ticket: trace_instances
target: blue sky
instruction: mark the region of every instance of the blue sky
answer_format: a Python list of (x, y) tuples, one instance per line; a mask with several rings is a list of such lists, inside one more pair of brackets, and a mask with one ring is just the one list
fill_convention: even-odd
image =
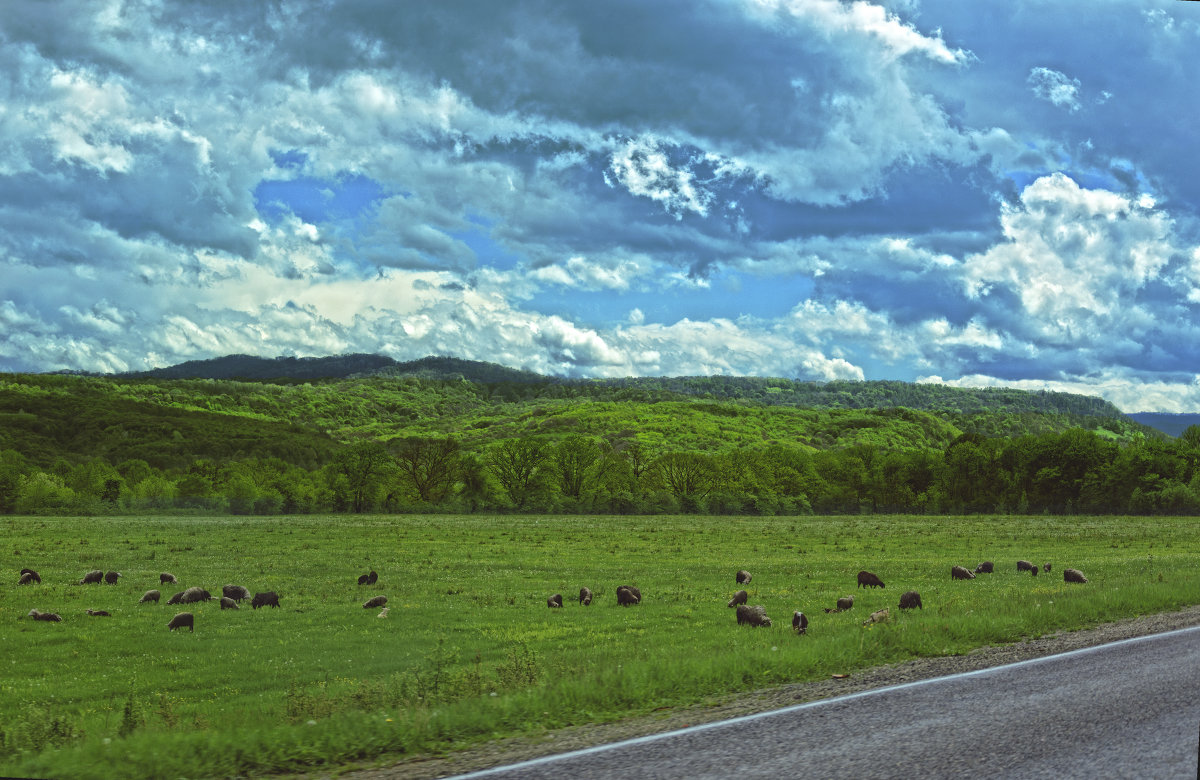
[(806, 379), (891, 379), (1065, 390), (1103, 396), (1127, 411), (1200, 411), (1200, 158), (1194, 152), (1200, 97), (1193, 65), (1200, 46), (1200, 2), (1027, 2), (763, 0), (345, 2), (14, 1), (0, 18), (0, 171), (0, 371), (135, 370), (232, 353), (272, 356), (377, 352), (402, 360), (440, 353), (568, 376), (737, 374)]

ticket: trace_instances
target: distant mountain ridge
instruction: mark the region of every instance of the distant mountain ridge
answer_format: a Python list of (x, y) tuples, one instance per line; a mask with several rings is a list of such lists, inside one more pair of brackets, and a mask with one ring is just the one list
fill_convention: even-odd
[(1194, 413), (1160, 413), (1139, 412), (1126, 415), (1138, 423), (1154, 428), (1174, 437), (1178, 437), (1189, 427), (1200, 424), (1200, 414)]
[(518, 370), (496, 364), (448, 357), (432, 356), (413, 361), (401, 362), (382, 355), (354, 353), (344, 355), (321, 357), (281, 357), (267, 358), (238, 354), (203, 360), (188, 361), (174, 366), (137, 372), (128, 372), (121, 375), (135, 378), (249, 380), (255, 381), (343, 379), (375, 376), (395, 378), (414, 377), (443, 380), (464, 379), (477, 382), (544, 382), (557, 380), (533, 372)]

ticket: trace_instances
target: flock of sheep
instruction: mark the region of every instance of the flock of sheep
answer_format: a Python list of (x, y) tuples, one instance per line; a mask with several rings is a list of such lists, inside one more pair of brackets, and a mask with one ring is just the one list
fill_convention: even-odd
[[(254, 593), (253, 598), (247, 588), (239, 585), (224, 585), (219, 602), (221, 609), (239, 609), (239, 602), (249, 599), (253, 609), (266, 606), (279, 607), (279, 596), (273, 591)], [(174, 594), (165, 602), (169, 605), (198, 603), (210, 601), (214, 598), (209, 591), (200, 587), (190, 587)], [(116, 584), (121, 576), (120, 572), (112, 571), (93, 570), (88, 572), (77, 583), (81, 585), (100, 584)], [(170, 630), (186, 627), (194, 632), (195, 615), (191, 612), (178, 612), (167, 625)], [(62, 616), (55, 612), (43, 612), (35, 608), (30, 611), (27, 616), (37, 621), (62, 622)], [(34, 570), (25, 568), (20, 573), (19, 585), (41, 584), (41, 575)], [(138, 603), (158, 603), (162, 595), (159, 589), (145, 591)], [(160, 573), (160, 585), (177, 584), (178, 580), (172, 573)], [(103, 610), (85, 609), (86, 615), (94, 617), (111, 617), (110, 612)]]
[[(734, 593), (727, 606), (736, 609), (736, 620), (739, 625), (762, 626), (771, 626), (772, 622), (762, 605), (748, 606), (749, 593), (744, 588)], [(973, 572), (959, 565), (954, 565), (951, 570), (952, 579), (961, 580), (974, 579), (977, 574), (994, 573), (994, 562), (986, 561), (977, 566)], [(623, 585), (616, 590), (618, 605), (626, 606), (640, 604), (641, 592), (636, 587)], [(924, 607), (919, 592), (910, 589), (901, 595), (898, 607), (903, 610)], [(866, 570), (858, 572), (857, 579), (858, 587), (885, 588), (885, 583), (875, 574)], [(806, 634), (809, 618), (801, 611), (794, 611), (791, 624), (797, 634)], [(836, 613), (852, 609), (854, 602), (854, 595), (837, 598), (835, 607), (825, 609), (825, 613)], [(1087, 579), (1078, 569), (1064, 569), (1064, 581), (1070, 583), (1088, 583)], [(889, 618), (889, 610), (885, 608), (872, 613), (863, 624), (868, 625), (885, 621)], [(1021, 559), (1016, 565), (1018, 572), (1029, 571), (1036, 577), (1040, 567)], [(587, 587), (582, 587), (579, 596), (579, 603), (584, 606), (590, 605), (594, 593)], [(748, 584), (753, 577), (748, 570), (739, 570), (734, 577), (738, 585)], [(549, 608), (563, 608), (563, 598), (562, 594), (555, 594), (546, 600)], [(1046, 573), (1051, 570), (1051, 563), (1045, 563), (1042, 568)]]

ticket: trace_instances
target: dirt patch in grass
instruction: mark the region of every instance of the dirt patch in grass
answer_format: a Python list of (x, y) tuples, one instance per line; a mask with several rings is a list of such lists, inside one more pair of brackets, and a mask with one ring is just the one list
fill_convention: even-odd
[(308, 778), (339, 778), (343, 780), (430, 780), (628, 739), (872, 689), (997, 666), (1121, 640), (1200, 625), (1200, 605), (1178, 611), (1144, 616), (1071, 632), (1061, 632), (1008, 645), (983, 647), (965, 655), (919, 659), (854, 673), (846, 678), (793, 684), (723, 698), (704, 705), (669, 710), (610, 723), (586, 725), (493, 742), (442, 755), (413, 757), (392, 765), (372, 768), (345, 767), (337, 772), (304, 776)]

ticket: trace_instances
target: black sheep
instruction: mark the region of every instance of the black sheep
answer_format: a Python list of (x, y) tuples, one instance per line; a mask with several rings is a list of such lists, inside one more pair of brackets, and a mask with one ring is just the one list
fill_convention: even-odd
[(234, 599), (223, 595), (219, 601), (221, 610), (230, 609), (238, 610), (239, 608), (237, 601)]
[(907, 591), (900, 597), (899, 608), (904, 609), (919, 608), (924, 609), (920, 595), (917, 591)]
[(274, 592), (263, 592), (255, 594), (252, 600), (251, 605), (253, 609), (269, 606), (279, 608), (279, 596)]
[(176, 614), (167, 625), (172, 632), (178, 628), (187, 627), (194, 633), (194, 615), (190, 612), (182, 612)]
[(752, 576), (747, 570), (739, 570), (736, 574), (736, 584), (748, 584), (751, 582)]
[(104, 580), (105, 584), (116, 584), (120, 576), (121, 576), (119, 572), (115, 571), (108, 571), (104, 576)]
[(139, 602), (140, 603), (157, 602), (161, 599), (161, 594), (159, 590), (153, 589), (145, 592)]
[(621, 585), (616, 590), (618, 605), (625, 606), (640, 604), (641, 598), (640, 590), (633, 586)]
[(593, 592), (587, 586), (580, 588), (579, 597), (579, 605), (586, 606), (590, 605), (593, 597)]
[(878, 587), (883, 588), (886, 586), (879, 577), (873, 573), (866, 571), (860, 571), (857, 576), (858, 587)]
[(547, 599), (547, 606), (550, 608), (559, 608), (563, 607), (563, 598), (561, 594), (555, 594)]
[(362, 605), (364, 609), (369, 608), (386, 606), (388, 600), (387, 596), (380, 595), (372, 598), (368, 600)]
[(797, 634), (805, 634), (807, 629), (808, 621), (807, 617), (800, 611), (795, 611), (793, 615), (792, 625)]
[(733, 608), (739, 605), (747, 604), (748, 600), (748, 592), (744, 589), (736, 592), (726, 606)]
[(102, 570), (93, 570), (86, 573), (80, 581), (80, 584), (99, 584), (103, 582), (105, 574)]
[(247, 589), (243, 586), (237, 585), (225, 585), (222, 589), (222, 593), (223, 597), (238, 601), (250, 599), (251, 595)]

